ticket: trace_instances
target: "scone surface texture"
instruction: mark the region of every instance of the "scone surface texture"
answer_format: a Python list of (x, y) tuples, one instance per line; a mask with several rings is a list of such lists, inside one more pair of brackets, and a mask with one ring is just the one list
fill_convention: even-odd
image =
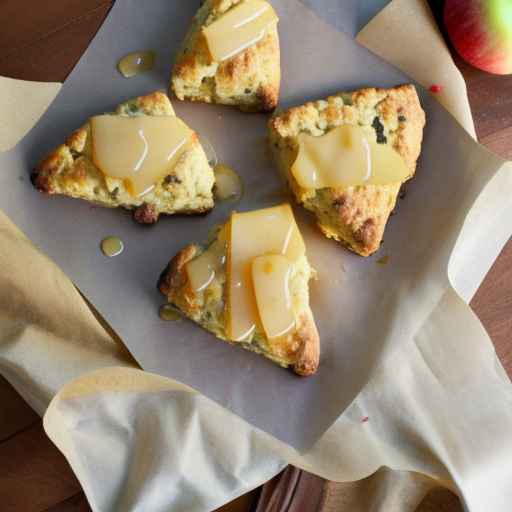
[(263, 37), (258, 42), (230, 58), (220, 62), (214, 61), (210, 55), (202, 30), (245, 0), (206, 0), (195, 15), (181, 48), (176, 58), (171, 77), (171, 88), (178, 99), (237, 106), (244, 111), (265, 112), (274, 111), (278, 101), (280, 84), (280, 51), (277, 25), (270, 26)]
[(425, 114), (421, 107), (415, 88), (411, 85), (403, 85), (388, 89), (367, 88), (351, 92), (343, 92), (322, 100), (307, 103), (278, 114), (269, 121), (269, 140), (276, 163), (283, 174), (297, 202), (316, 215), (319, 228), (327, 237), (335, 239), (362, 256), (368, 256), (378, 250), (382, 241), (387, 221), (394, 208), (403, 182), (386, 185), (364, 185), (348, 187), (313, 189), (302, 188), (292, 174), (291, 169), (297, 155), (299, 134), (304, 133), (315, 136), (321, 136), (338, 126), (345, 124), (360, 126), (366, 134), (378, 143), (391, 145), (401, 156), (410, 171), (409, 179), (415, 175), (417, 161), (421, 151)]
[[(175, 164), (150, 192), (140, 197), (134, 197), (127, 188), (123, 180), (110, 177), (97, 168), (93, 161), (91, 127), (88, 121), (84, 126), (75, 131), (65, 142), (44, 159), (32, 173), (32, 182), (37, 189), (48, 194), (61, 194), (76, 198), (83, 199), (105, 207), (122, 207), (134, 211), (135, 220), (144, 224), (156, 223), (160, 214), (191, 214), (207, 212), (213, 208), (214, 204), (212, 191), (214, 183), (214, 175), (195, 132), (185, 151)], [(157, 91), (151, 94), (133, 99), (119, 105), (113, 115), (126, 116), (170, 116), (175, 114), (170, 101), (165, 93)]]
[[(316, 372), (319, 363), (320, 345), (319, 336), (309, 304), (309, 294), (308, 283), (313, 273), (305, 255), (294, 264), (289, 284), (296, 324), (295, 328), (282, 338), (270, 340), (266, 337), (261, 326), (257, 326), (252, 336), (239, 344), (245, 348), (263, 355), (284, 367), (291, 367), (299, 375), (308, 376)], [(189, 318), (222, 340), (232, 343), (228, 338), (226, 313), (227, 279), (225, 267), (216, 274), (212, 282), (204, 290), (197, 292), (191, 288), (186, 268), (187, 263), (201, 255), (205, 248), (196, 245), (188, 245), (173, 258), (161, 275), (158, 285), (160, 291), (168, 300)]]

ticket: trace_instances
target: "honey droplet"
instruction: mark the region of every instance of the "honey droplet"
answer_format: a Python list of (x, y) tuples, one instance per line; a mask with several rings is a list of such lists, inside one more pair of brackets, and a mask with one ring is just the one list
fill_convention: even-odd
[(241, 180), (237, 173), (230, 167), (224, 164), (218, 164), (214, 169), (216, 183), (215, 186), (215, 195), (217, 199), (222, 200), (233, 199), (240, 200), (243, 192), (243, 188)]
[(377, 259), (377, 264), (382, 265), (387, 265), (389, 262), (390, 258), (387, 254), (386, 256), (384, 256), (378, 260)]
[(216, 152), (211, 143), (207, 138), (199, 134), (198, 135), (199, 142), (203, 149), (206, 155), (210, 167), (214, 168), (218, 164), (218, 160)]
[(100, 246), (102, 251), (105, 256), (109, 257), (113, 257), (117, 256), (123, 252), (124, 248), (124, 244), (120, 238), (112, 236), (106, 238), (102, 240)]
[(159, 309), (159, 316), (162, 320), (167, 321), (182, 321), (182, 316), (178, 310), (174, 306), (170, 304), (163, 304)]
[(117, 67), (120, 73), (126, 78), (130, 78), (142, 73), (149, 71), (153, 68), (155, 60), (155, 52), (151, 51), (136, 51), (138, 52), (131, 53), (125, 56), (118, 61)]

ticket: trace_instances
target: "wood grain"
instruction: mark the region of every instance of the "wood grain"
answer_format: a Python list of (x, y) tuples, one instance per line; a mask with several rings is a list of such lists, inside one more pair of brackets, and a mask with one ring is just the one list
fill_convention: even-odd
[(2, 512), (40, 512), (80, 491), (80, 486), (76, 478), (70, 469), (65, 459), (56, 449), (44, 432), (40, 420), (35, 425), (4, 441), (0, 446), (0, 500)]
[[(43, 81), (64, 81), (75, 65), (102, 23), (113, 3), (109, 0), (74, 0), (45, 2), (38, 5), (35, 1), (2, 0), (0, 12), (0, 74), (14, 78)], [(21, 16), (25, 8), (33, 12), (31, 16)]]
[[(63, 81), (72, 69), (98, 29), (113, 3), (111, 0), (66, 0), (43, 2), (32, 0), (0, 0), (0, 75), (30, 80), (51, 81)], [(40, 421), (6, 381), (0, 378), (0, 494), (1, 512), (89, 512), (90, 508), (71, 470), (62, 456), (44, 435)], [(454, 53), (454, 59), (465, 78), (478, 136), (481, 142), (505, 158), (512, 158), (512, 77), (499, 77), (483, 73), (468, 66)], [(498, 354), (508, 373), (512, 376), (512, 244), (508, 243), (471, 303), (492, 338)], [(323, 506), (306, 500), (318, 500), (328, 487), (332, 496), (336, 495), (337, 484), (326, 482), (319, 478), (304, 474), (299, 480), (295, 500), (302, 495), (303, 501), (294, 501), (294, 510), (322, 510), (330, 512), (357, 512), (355, 508), (348, 508), (335, 499), (325, 501)], [(447, 491), (434, 491), (424, 499), (417, 512), (460, 512), (461, 508), (457, 498)], [(259, 494), (257, 490), (218, 510), (225, 512), (247, 512), (252, 509)], [(437, 18), (441, 22), (443, 0), (428, 0)], [(277, 478), (267, 488), (268, 494), (274, 492), (281, 480)]]
[(80, 492), (66, 499), (61, 502), (54, 505), (47, 509), (43, 512), (91, 512), (91, 508), (88, 503), (84, 493)]
[(0, 445), (17, 433), (23, 431), (32, 426), (39, 421), (39, 417), (25, 402), (5, 379), (0, 376)]

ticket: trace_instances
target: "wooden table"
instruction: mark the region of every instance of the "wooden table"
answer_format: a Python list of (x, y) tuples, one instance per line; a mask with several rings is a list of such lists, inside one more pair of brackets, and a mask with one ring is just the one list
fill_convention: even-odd
[[(42, 2), (35, 0), (3, 0), (0, 4), (0, 75), (30, 80), (61, 81), (65, 79), (100, 26), (112, 4), (112, 0), (75, 0)], [(0, 505), (2, 512), (84, 512), (90, 510), (79, 484), (63, 457), (44, 434), (39, 417), (30, 409), (5, 380), (0, 377)], [(480, 141), (503, 157), (512, 158), (512, 77), (499, 77), (483, 73), (470, 67), (455, 56), (456, 61), (467, 81), (471, 105)], [(512, 259), (512, 243), (508, 242), (471, 304), (492, 338), (498, 354), (508, 373), (512, 375)], [(424, 510), (459, 511), (459, 505), (450, 496), (441, 494), (434, 498), (430, 505), (425, 504)], [(223, 508), (224, 512), (247, 511), (252, 508), (257, 493), (252, 493)], [(436, 16), (440, 11), (442, 0), (430, 0)], [(325, 484), (321, 479), (311, 478), (312, 489)]]

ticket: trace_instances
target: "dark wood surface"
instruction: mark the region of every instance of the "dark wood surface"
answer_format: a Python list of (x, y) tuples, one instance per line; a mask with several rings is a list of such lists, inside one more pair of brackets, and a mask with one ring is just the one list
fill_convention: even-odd
[[(63, 0), (47, 2), (32, 0), (0, 0), (0, 75), (30, 80), (63, 81), (76, 63), (106, 16), (113, 2), (109, 0)], [(79, 484), (65, 460), (44, 434), (40, 420), (4, 379), (0, 377), (0, 509), (5, 512), (85, 512), (90, 510)], [(479, 140), (502, 157), (512, 158), (512, 76), (500, 77), (482, 73), (454, 57), (467, 82), (469, 95)], [(473, 300), (471, 305), (485, 326), (508, 373), (512, 376), (512, 243), (508, 243)], [(432, 511), (454, 512), (461, 510), (458, 501), (449, 493), (439, 492), (433, 494), (422, 507), (423, 512)], [(255, 491), (224, 507), (223, 512), (246, 512), (252, 509), (258, 495)], [(331, 496), (336, 496), (336, 485), (314, 477), (306, 480), (317, 495), (319, 485), (328, 488)], [(436, 16), (440, 13), (441, 0), (430, 0)], [(341, 510), (335, 500), (324, 505), (324, 510)]]

